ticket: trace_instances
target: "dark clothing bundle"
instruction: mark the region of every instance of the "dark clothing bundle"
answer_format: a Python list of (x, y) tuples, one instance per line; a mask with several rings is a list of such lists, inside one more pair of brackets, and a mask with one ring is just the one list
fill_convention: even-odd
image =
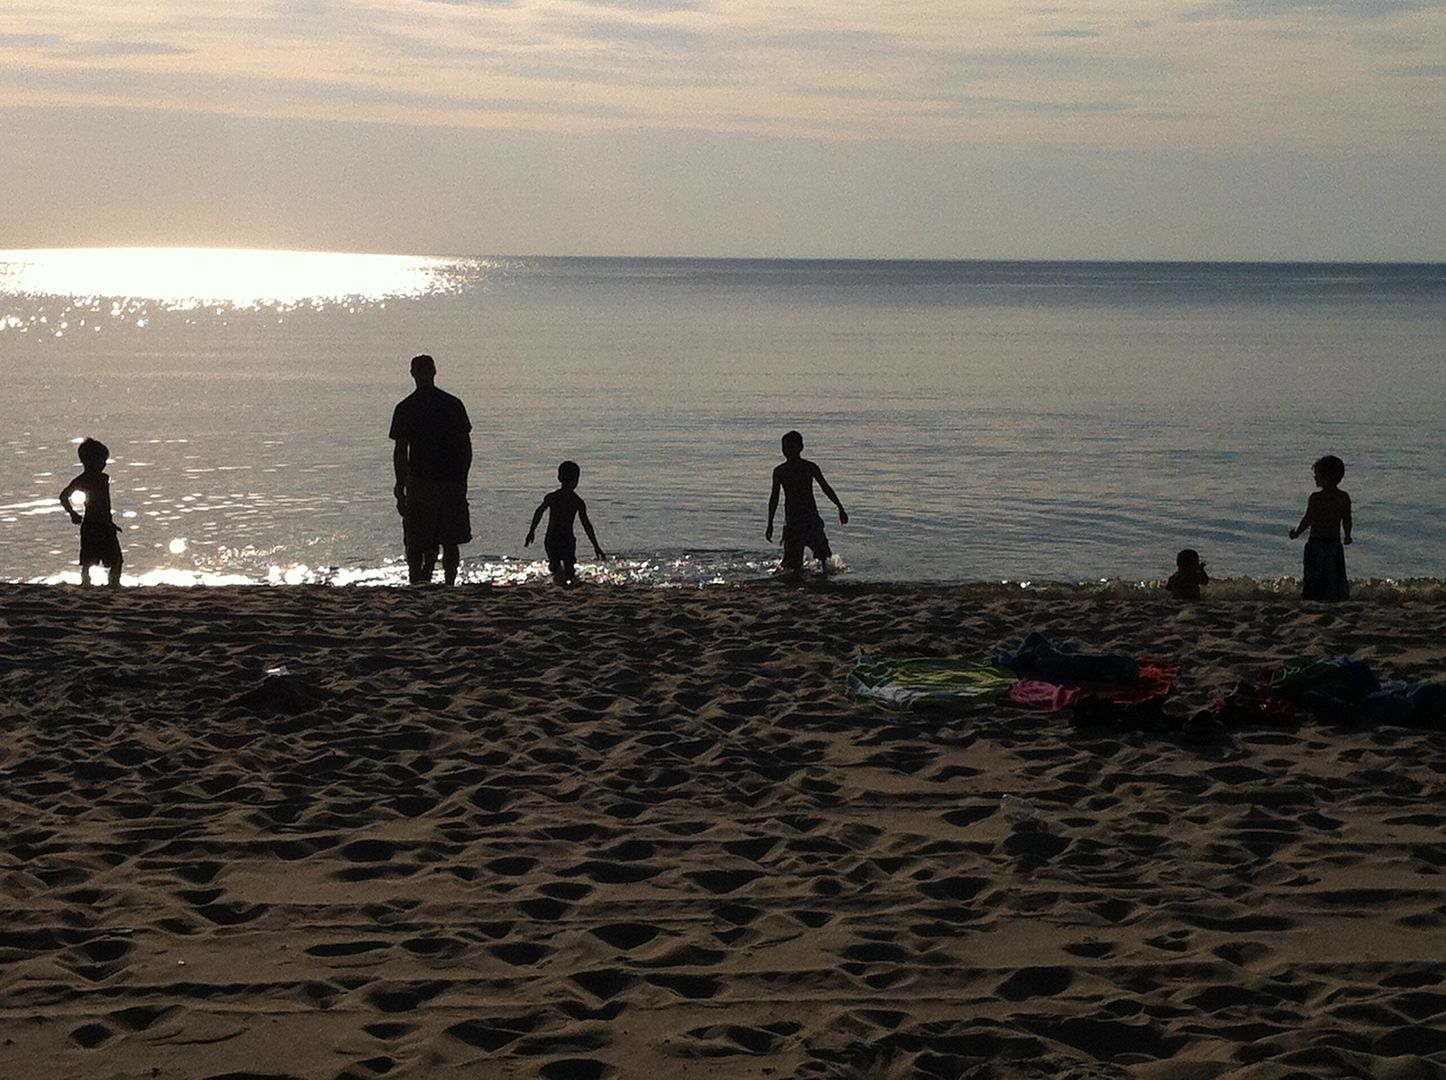
[(994, 664), (1012, 669), (1022, 677), (1058, 684), (1089, 682), (1134, 682), (1140, 675), (1139, 661), (1119, 653), (1083, 654), (1070, 642), (1056, 642), (1041, 632), (1030, 632), (1016, 651), (1000, 651), (993, 658)]
[(1293, 725), (1298, 709), (1327, 722), (1348, 723), (1375, 722), (1436, 729), (1446, 726), (1446, 684), (1394, 681), (1383, 683), (1368, 663), (1343, 656), (1264, 668), (1253, 684), (1243, 685), (1232, 694), (1211, 703), (1206, 710), (1226, 726)]

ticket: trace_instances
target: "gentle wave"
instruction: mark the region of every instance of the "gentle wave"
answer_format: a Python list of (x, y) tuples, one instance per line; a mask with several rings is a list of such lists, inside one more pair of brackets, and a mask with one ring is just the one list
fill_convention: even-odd
[[(826, 568), (813, 561), (801, 576), (781, 574), (776, 559), (754, 551), (635, 554), (576, 564), (579, 580), (585, 586), (655, 589), (742, 588), (797, 583), (815, 587), (834, 586), (867, 591), (948, 588), (984, 601), (1024, 596), (1038, 598), (1165, 599), (1165, 579), (1101, 579), (1078, 581), (1018, 579), (991, 581), (881, 581), (856, 578), (847, 563), (835, 555)], [(273, 564), (262, 569), (242, 570), (202, 565), (159, 567), (122, 576), (124, 587), (314, 586), (398, 588), (407, 586), (407, 567), (401, 559), (367, 567), (313, 566), (302, 563)], [(547, 562), (505, 556), (464, 558), (459, 568), (459, 586), (519, 587), (551, 584)], [(1351, 600), (1367, 603), (1446, 602), (1446, 578), (1364, 578), (1351, 581)], [(1298, 600), (1301, 592), (1300, 578), (1241, 576), (1214, 579), (1203, 589), (1202, 602), (1225, 601)], [(78, 570), (31, 578), (25, 584), (79, 584)], [(103, 581), (104, 571), (98, 568), (94, 580)], [(440, 567), (433, 580), (441, 584)]]
[[(407, 585), (407, 567), (403, 560), (395, 559), (373, 566), (314, 566), (305, 563), (253, 560), (246, 564), (213, 564), (197, 559), (186, 565), (163, 566), (121, 575), (123, 586), (215, 586), (230, 585), (285, 586), (309, 585), (397, 587)], [(603, 561), (579, 561), (576, 572), (583, 582), (599, 585), (654, 587), (696, 587), (737, 585), (763, 582), (775, 573), (778, 560), (755, 552), (736, 551), (664, 552), (642, 555), (622, 555)], [(462, 559), (457, 580), (466, 585), (516, 586), (549, 582), (550, 576), (547, 561), (506, 556), (476, 556)], [(77, 569), (28, 579), (30, 584), (76, 584), (81, 580)], [(846, 564), (836, 558), (829, 567), (832, 574), (848, 574)], [(104, 580), (102, 568), (92, 574), (94, 580)], [(441, 581), (440, 564), (433, 579)]]

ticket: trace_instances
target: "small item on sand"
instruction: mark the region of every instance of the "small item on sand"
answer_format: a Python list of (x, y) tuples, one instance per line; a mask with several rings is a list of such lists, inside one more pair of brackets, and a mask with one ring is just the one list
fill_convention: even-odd
[(900, 657), (865, 655), (859, 658), (848, 678), (848, 691), (855, 695), (872, 699), (899, 710), (937, 709), (961, 713), (973, 712), (993, 705), (1000, 694), (1017, 680), (1012, 671), (977, 661), (930, 657)]
[(268, 671), (261, 684), (233, 699), (232, 703), (257, 713), (272, 715), (279, 714), (296, 715), (316, 709), (328, 699), (328, 694), (309, 685), (283, 668), (281, 671)]
[(1004, 818), (1013, 825), (1042, 824), (1044, 816), (1038, 805), (1030, 799), (1012, 794), (1004, 794), (1001, 798), (1001, 807)]

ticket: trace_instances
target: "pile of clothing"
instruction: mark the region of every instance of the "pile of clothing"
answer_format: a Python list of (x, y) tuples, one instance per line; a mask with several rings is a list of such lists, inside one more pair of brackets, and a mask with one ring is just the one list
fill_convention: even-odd
[(1226, 727), (1294, 725), (1300, 711), (1332, 723), (1382, 723), (1413, 727), (1440, 728), (1446, 720), (1446, 685), (1426, 682), (1382, 681), (1367, 662), (1344, 656), (1269, 666), (1261, 670), (1253, 682), (1242, 683), (1233, 693), (1211, 702), (1204, 712)]
[(1089, 654), (1068, 642), (1058, 642), (1039, 632), (1029, 634), (1016, 650), (1000, 652), (990, 659), (952, 659), (913, 657), (865, 656), (858, 660), (848, 682), (850, 692), (901, 709), (941, 708), (956, 712), (969, 712), (999, 704), (1049, 712), (1073, 709), (1076, 723), (1093, 726), (1159, 727), (1164, 715), (1161, 707), (1172, 691), (1179, 667), (1117, 653)]
[(850, 692), (902, 710), (939, 709), (965, 714), (1000, 704), (1049, 712), (1071, 711), (1071, 720), (1077, 727), (1176, 732), (1205, 737), (1221, 728), (1294, 725), (1302, 712), (1333, 723), (1379, 723), (1436, 729), (1446, 727), (1446, 684), (1381, 680), (1368, 663), (1343, 656), (1270, 666), (1229, 694), (1214, 701), (1194, 717), (1168, 716), (1163, 708), (1176, 683), (1180, 666), (1118, 653), (1085, 653), (1072, 644), (1034, 631), (1014, 650), (1002, 651), (989, 658), (965, 658), (863, 656), (857, 662), (847, 681)]

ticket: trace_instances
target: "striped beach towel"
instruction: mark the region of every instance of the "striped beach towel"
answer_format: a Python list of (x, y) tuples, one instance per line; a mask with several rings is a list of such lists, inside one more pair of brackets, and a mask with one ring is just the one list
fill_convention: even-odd
[(848, 678), (849, 693), (875, 700), (899, 710), (937, 709), (963, 713), (973, 712), (993, 705), (998, 697), (1017, 681), (1014, 671), (977, 661), (927, 657), (901, 657), (866, 655), (859, 658)]

